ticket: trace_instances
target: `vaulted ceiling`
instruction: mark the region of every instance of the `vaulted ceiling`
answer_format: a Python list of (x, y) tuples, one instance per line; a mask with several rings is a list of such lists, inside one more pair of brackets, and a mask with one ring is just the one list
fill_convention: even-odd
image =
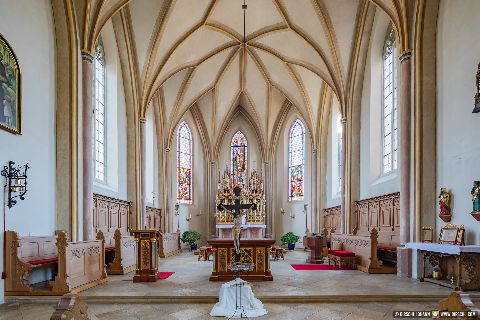
[[(243, 0), (132, 0), (123, 6), (124, 24), (128, 24), (137, 74), (137, 83), (140, 108), (146, 108), (157, 96), (166, 132), (171, 132), (186, 111), (193, 107), (201, 119), (210, 144), (214, 146), (239, 105), (248, 114), (264, 145), (269, 144), (275, 132), (275, 126), (285, 101), (289, 101), (306, 122), (307, 126), (314, 135), (321, 113), (322, 98), (325, 94), (325, 88), (330, 88), (343, 106), (347, 100), (348, 90), (358, 55), (356, 52), (368, 9), (374, 7), (368, 0), (246, 0), (245, 45), (243, 38)], [(377, 5), (394, 18), (396, 0), (379, 0)]]

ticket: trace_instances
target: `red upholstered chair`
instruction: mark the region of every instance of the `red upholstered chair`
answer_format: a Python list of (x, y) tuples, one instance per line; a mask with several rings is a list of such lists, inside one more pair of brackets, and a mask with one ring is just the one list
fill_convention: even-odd
[(347, 266), (352, 268), (356, 268), (357, 260), (357, 258), (354, 252), (344, 250), (340, 249), (332, 249), (328, 250), (328, 257), (329, 264), (330, 266), (332, 260), (333, 261), (336, 267), (338, 262), (339, 267)]

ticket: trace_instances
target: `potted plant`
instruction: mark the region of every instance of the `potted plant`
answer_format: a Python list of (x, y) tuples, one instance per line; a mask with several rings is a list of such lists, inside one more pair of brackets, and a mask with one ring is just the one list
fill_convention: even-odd
[(288, 250), (294, 250), (295, 248), (295, 244), (300, 238), (297, 234), (296, 236), (293, 232), (289, 232), (287, 233), (281, 237), (281, 242), (284, 244), (288, 244)]
[(196, 240), (197, 241), (201, 239), (201, 234), (197, 231), (184, 231), (181, 237), (181, 241), (184, 243), (188, 243), (190, 246), (191, 250), (196, 250), (197, 248)]

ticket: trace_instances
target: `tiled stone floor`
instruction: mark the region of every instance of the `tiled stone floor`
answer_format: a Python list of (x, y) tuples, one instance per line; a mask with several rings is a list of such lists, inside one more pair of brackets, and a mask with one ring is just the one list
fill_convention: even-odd
[[(434, 284), (420, 282), (413, 279), (401, 279), (393, 275), (370, 275), (356, 270), (334, 271), (296, 271), (289, 264), (294, 263), (304, 263), (306, 255), (304, 251), (296, 251), (287, 254), (285, 260), (271, 261), (271, 268), (274, 278), (273, 282), (253, 282), (252, 286), (255, 294), (260, 297), (271, 296), (300, 296), (304, 295), (341, 296), (369, 295), (376, 296), (395, 295), (447, 295), (451, 290)], [(217, 296), (221, 282), (209, 282), (212, 262), (198, 261), (196, 256), (189, 252), (185, 252), (180, 255), (162, 260), (159, 267), (160, 271), (175, 271), (174, 275), (165, 280), (160, 280), (155, 283), (132, 283), (133, 274), (122, 276), (110, 276), (107, 284), (84, 291), (81, 295), (90, 297), (105, 296)]]
[[(451, 290), (433, 284), (423, 283), (410, 279), (400, 279), (393, 275), (370, 275), (357, 271), (295, 271), (289, 264), (294, 263), (303, 263), (306, 255), (302, 250), (287, 254), (285, 261), (270, 261), (274, 282), (253, 282), (252, 286), (255, 294), (260, 299), (264, 298), (268, 314), (260, 319), (391, 319), (394, 310), (430, 310), (435, 309), (440, 296), (447, 296)], [(124, 276), (110, 276), (107, 284), (85, 291), (80, 294), (88, 303), (91, 319), (111, 320), (115, 319), (140, 319), (144, 320), (155, 319), (190, 320), (211, 319), (209, 313), (214, 303), (186, 303), (184, 299), (190, 297), (217, 297), (221, 282), (209, 282), (211, 262), (197, 261), (197, 257), (188, 251), (178, 256), (161, 260), (160, 271), (175, 271), (174, 275), (167, 279), (145, 284), (132, 284), (132, 274)], [(14, 319), (35, 320), (49, 319), (57, 300), (36, 298), (26, 302), (9, 298), (6, 305), (0, 305), (0, 320)], [(318, 300), (314, 303), (306, 303), (307, 299), (313, 296), (327, 298)], [(168, 297), (171, 303), (158, 303), (163, 299)], [(428, 301), (419, 301), (419, 298), (430, 296)], [(367, 302), (360, 302), (362, 297), (369, 297)], [(274, 301), (280, 297), (288, 303)], [(137, 299), (135, 303), (128, 299)], [(119, 296), (126, 300), (120, 301)]]
[[(268, 314), (257, 319), (299, 320), (304, 319), (329, 319), (358, 320), (393, 319), (393, 310), (431, 310), (436, 308), (435, 304), (415, 303), (375, 303), (326, 303), (298, 304), (265, 304)], [(89, 304), (89, 313), (92, 320), (188, 320), (221, 319), (208, 316), (213, 305), (207, 304)], [(53, 306), (45, 304), (14, 304), (9, 306), (0, 306), (0, 320), (48, 320), (53, 312)]]

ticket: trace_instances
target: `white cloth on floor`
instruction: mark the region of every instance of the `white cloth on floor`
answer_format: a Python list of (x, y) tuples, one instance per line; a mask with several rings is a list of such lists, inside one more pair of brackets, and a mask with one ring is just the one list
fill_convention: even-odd
[(219, 301), (212, 309), (210, 315), (217, 317), (226, 317), (241, 318), (241, 310), (236, 310), (236, 292), (238, 295), (240, 288), (238, 285), (244, 284), (241, 287), (241, 300), (239, 295), (238, 303), (240, 307), (240, 299), (243, 307), (243, 315), (250, 318), (259, 317), (268, 314), (261, 301), (255, 298), (250, 285), (240, 278), (236, 278), (235, 280), (222, 284), (219, 294)]

